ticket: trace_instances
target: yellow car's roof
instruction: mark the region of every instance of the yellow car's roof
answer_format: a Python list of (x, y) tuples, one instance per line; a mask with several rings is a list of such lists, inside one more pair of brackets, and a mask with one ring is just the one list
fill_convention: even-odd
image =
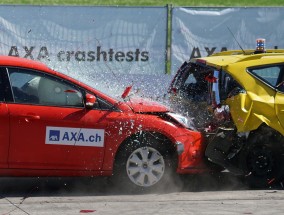
[(280, 49), (273, 50), (267, 50), (266, 53), (258, 54), (254, 54), (254, 50), (237, 50), (221, 52), (212, 55), (207, 57), (199, 58), (195, 58), (190, 60), (191, 62), (200, 63), (206, 64), (206, 65), (214, 67), (217, 69), (223, 68), (236, 63), (243, 62), (241, 63), (247, 62), (248, 67), (251, 61), (253, 66), (254, 59), (255, 60), (257, 60), (261, 59), (261, 63), (258, 61), (257, 65), (264, 65), (268, 63), (272, 63), (283, 62), (284, 60), (284, 50)]

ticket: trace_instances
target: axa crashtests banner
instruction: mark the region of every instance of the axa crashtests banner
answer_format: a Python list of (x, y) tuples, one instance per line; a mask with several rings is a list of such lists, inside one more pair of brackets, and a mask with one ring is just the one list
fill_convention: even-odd
[(131, 84), (141, 82), (148, 82), (148, 77), (153, 75), (160, 76), (165, 74), (167, 26), (167, 7), (111, 7), (37, 6), (16, 6), (2, 5), (0, 8), (0, 54), (21, 57), (35, 60), (43, 62), (52, 68), (68, 74), (76, 78), (84, 78), (90, 81), (103, 91), (104, 87), (113, 89), (122, 84)]
[(261, 38), (266, 38), (266, 48), (270, 49), (277, 48), (284, 48), (284, 42), (283, 38), (284, 32), (284, 8), (274, 8), (269, 8), (173, 8), (172, 13), (172, 37), (171, 54), (172, 64), (171, 71), (175, 72), (182, 63), (187, 60), (194, 57), (204, 57), (216, 52), (235, 49), (241, 49), (240, 46), (244, 49), (254, 49), (256, 46), (256, 39)]

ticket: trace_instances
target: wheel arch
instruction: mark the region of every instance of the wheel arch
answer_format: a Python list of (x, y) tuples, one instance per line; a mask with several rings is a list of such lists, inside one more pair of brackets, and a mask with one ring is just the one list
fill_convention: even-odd
[(263, 135), (266, 138), (273, 138), (273, 140), (276, 140), (272, 146), (284, 150), (284, 137), (281, 132), (274, 128), (270, 126), (265, 123), (262, 123), (257, 129), (250, 132), (247, 139), (247, 143), (250, 144), (250, 142), (254, 143), (261, 142), (261, 140), (259, 139), (263, 138)]
[[(170, 139), (170, 138), (163, 134), (159, 132), (153, 131), (139, 131), (135, 133), (126, 138), (119, 146), (116, 151), (115, 154), (114, 159), (114, 163), (120, 151), (124, 149), (129, 144), (131, 144), (137, 140), (138, 138), (149, 137), (153, 140), (160, 141), (164, 141), (163, 143), (165, 147), (166, 150), (170, 150), (168, 152), (173, 154), (174, 153), (176, 152), (176, 148), (174, 144)], [(135, 143), (138, 144), (139, 144), (139, 142)]]
[(251, 131), (247, 139), (246, 144), (242, 150), (240, 154), (239, 161), (239, 166), (243, 171), (244, 175), (247, 179), (250, 186), (255, 187), (265, 187), (269, 185), (274, 181), (278, 181), (282, 179), (284, 175), (284, 168), (281, 164), (284, 160), (284, 136), (278, 131), (263, 123), (258, 129)]
[[(284, 138), (283, 134), (277, 129), (273, 127), (272, 127), (266, 123), (264, 122), (260, 124), (257, 128), (257, 129), (250, 131), (249, 136), (248, 134), (248, 139), (254, 138), (252, 137), (254, 136), (261, 133), (266, 133), (266, 136), (278, 136), (278, 137), (283, 139), (284, 142), (284, 139)], [(283, 141), (283, 145), (284, 143)]]

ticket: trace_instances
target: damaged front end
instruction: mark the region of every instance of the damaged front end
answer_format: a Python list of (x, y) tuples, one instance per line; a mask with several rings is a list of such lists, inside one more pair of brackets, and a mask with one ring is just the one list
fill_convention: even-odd
[(284, 177), (284, 69), (283, 61), (284, 50), (266, 50), (259, 53), (253, 50), (236, 50), (218, 53), (204, 58), (195, 58), (183, 64), (178, 71), (168, 91), (172, 107), (176, 111), (193, 118), (197, 128), (205, 138), (206, 149), (205, 154), (208, 160), (238, 175), (242, 175), (248, 179), (249, 184), (258, 187), (266, 186), (277, 181), (282, 181)]
[(198, 131), (202, 133), (205, 138), (205, 144), (207, 145), (205, 155), (208, 159), (210, 161), (223, 167), (236, 174), (243, 174), (243, 170), (239, 166), (238, 155), (246, 141), (249, 132), (238, 132), (235, 124), (231, 116), (231, 111), (226, 102), (227, 99), (231, 99), (236, 96), (245, 92), (239, 84), (227, 73), (222, 70), (208, 66), (207, 67), (203, 61), (198, 61), (194, 62), (185, 62), (178, 71), (169, 89), (170, 99), (172, 107), (175, 111), (179, 112), (192, 118)]
[(207, 147), (205, 152), (205, 156), (212, 162), (221, 166), (225, 168), (231, 172), (237, 175), (242, 175), (246, 173), (243, 170), (239, 165), (239, 156), (238, 156), (246, 141), (248, 133), (237, 133), (235, 128), (218, 127), (213, 135), (207, 142)]

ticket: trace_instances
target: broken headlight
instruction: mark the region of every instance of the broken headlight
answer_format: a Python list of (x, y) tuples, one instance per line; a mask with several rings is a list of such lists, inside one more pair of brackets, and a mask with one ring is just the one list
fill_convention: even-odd
[(196, 130), (193, 122), (191, 118), (186, 117), (176, 113), (167, 113), (167, 114), (170, 118), (174, 120), (185, 127), (190, 129), (192, 130)]

